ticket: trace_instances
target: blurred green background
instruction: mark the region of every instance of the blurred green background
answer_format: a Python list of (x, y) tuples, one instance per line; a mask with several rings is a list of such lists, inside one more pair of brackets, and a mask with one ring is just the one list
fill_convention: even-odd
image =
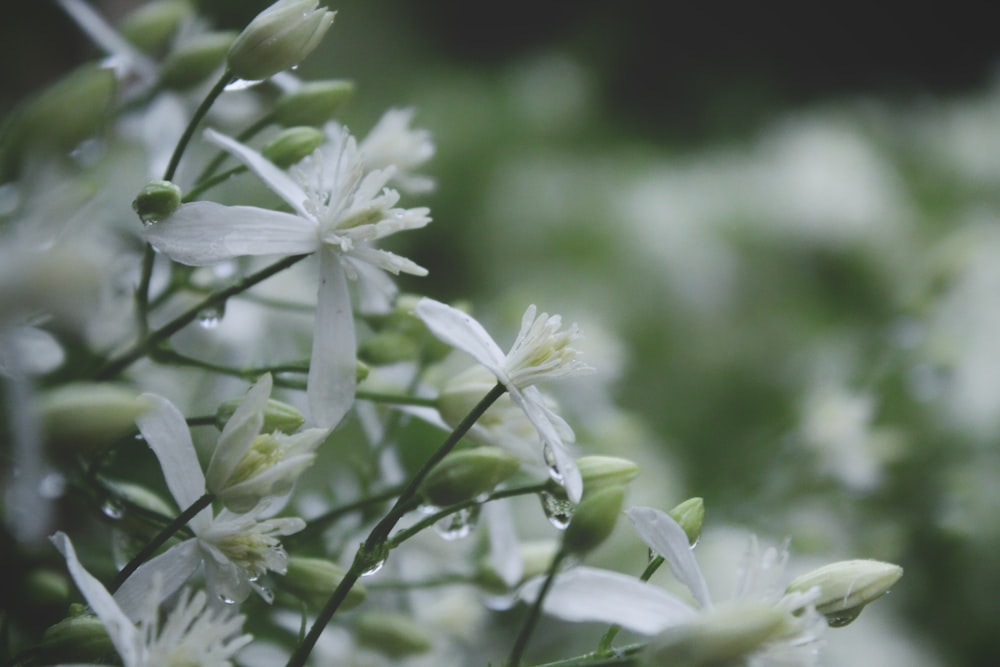
[[(734, 3), (509, 3), (487, 7), (452, 0), (344, 2), (325, 44), (299, 71), (300, 76), (353, 78), (360, 90), (343, 120), (362, 134), (388, 105), (417, 107), (417, 125), (431, 129), (439, 150), (431, 168), (439, 188), (425, 200), (436, 222), (407, 240), (406, 254), (432, 270), (429, 278), (402, 284), (442, 299), (470, 299), (487, 322), (510, 322), (530, 301), (582, 324), (602, 391), (573, 387), (562, 396), (586, 450), (604, 453), (656, 452), (672, 472), (667, 480), (652, 479), (634, 500), (667, 506), (693, 494), (705, 497), (709, 523), (740, 525), (774, 538), (791, 535), (793, 553), (823, 557), (871, 557), (903, 564), (906, 577), (880, 609), (883, 637), (855, 634), (863, 664), (996, 665), (1000, 660), (995, 624), (1000, 615), (1000, 264), (1000, 90), (996, 28), (973, 2), (950, 6), (774, 3), (765, 8)], [(0, 29), (1, 111), (97, 52), (50, 3), (22, 3)], [(239, 26), (265, 2), (202, 2), (221, 25)], [(135, 3), (107, 2), (101, 10), (113, 18)], [(880, 653), (882, 641), (909, 647)]]

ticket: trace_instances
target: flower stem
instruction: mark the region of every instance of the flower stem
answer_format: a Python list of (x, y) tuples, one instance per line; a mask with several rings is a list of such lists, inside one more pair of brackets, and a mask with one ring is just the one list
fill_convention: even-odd
[(388, 553), (387, 539), (390, 532), (402, 516), (410, 509), (424, 479), (437, 463), (441, 461), (496, 400), (506, 392), (506, 387), (498, 382), (487, 394), (466, 416), (440, 447), (411, 479), (387, 514), (378, 522), (358, 549), (352, 564), (331, 597), (318, 615), (310, 630), (291, 656), (285, 667), (303, 667), (319, 637), (357, 580)]
[[(244, 143), (260, 132), (268, 127), (273, 121), (273, 113), (268, 113), (252, 124), (235, 137), (237, 141)], [(195, 182), (199, 182), (204, 181), (212, 176), (230, 154), (226, 151), (220, 150), (206, 166), (199, 175)]]
[(388, 488), (379, 493), (332, 509), (310, 520), (305, 528), (301, 531), (285, 538), (286, 545), (299, 543), (305, 538), (323, 530), (341, 517), (369, 506), (387, 501), (397, 497), (402, 490), (402, 486)]
[(513, 647), (506, 663), (506, 667), (519, 667), (524, 651), (538, 621), (543, 603), (559, 570), (560, 565), (570, 552), (561, 548), (554, 558), (548, 569), (545, 580), (516, 639)]
[(218, 184), (227, 180), (231, 177), (248, 171), (247, 167), (240, 165), (227, 170), (204, 180), (200, 180), (182, 197), (182, 203), (189, 203), (196, 200), (201, 194)]
[(166, 169), (162, 180), (168, 181), (172, 180), (179, 165), (180, 160), (197, 127), (207, 114), (212, 105), (234, 78), (232, 72), (227, 69), (202, 101), (195, 111), (177, 144)]
[(224, 304), (227, 299), (248, 289), (252, 286), (296, 264), (309, 255), (296, 255), (281, 260), (223, 289), (213, 293), (200, 302), (158, 329), (150, 333), (128, 350), (118, 357), (110, 360), (96, 372), (96, 378), (102, 380), (114, 378), (130, 365), (145, 356), (157, 345), (182, 329), (196, 319), (203, 310)]
[(358, 390), (355, 395), (357, 399), (386, 404), (392, 404), (428, 407), (436, 407), (438, 403), (437, 398), (432, 398), (412, 396), (400, 394), (391, 394), (372, 391)]
[(113, 593), (137, 570), (139, 566), (147, 560), (168, 540), (202, 510), (210, 505), (214, 499), (214, 494), (206, 493), (189, 506), (148, 543), (137, 555), (133, 557), (117, 575), (108, 588), (109, 592)]
[[(599, 655), (608, 655), (612, 653), (611, 645), (622, 626), (616, 624), (610, 627), (600, 641), (596, 653)], [(650, 561), (640, 577), (640, 581), (648, 581), (651, 577), (664, 562), (663, 556), (655, 556)]]
[(596, 652), (544, 664), (536, 667), (600, 667), (623, 666), (634, 666), (639, 664), (639, 655), (646, 646), (645, 644), (633, 644), (616, 650), (613, 655), (602, 655)]

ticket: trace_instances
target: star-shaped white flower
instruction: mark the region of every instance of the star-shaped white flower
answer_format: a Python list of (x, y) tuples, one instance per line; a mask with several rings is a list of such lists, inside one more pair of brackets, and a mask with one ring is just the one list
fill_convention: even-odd
[(292, 214), (249, 206), (226, 206), (211, 202), (197, 202), (181, 205), (172, 216), (145, 229), (148, 242), (179, 263), (199, 266), (243, 256), (319, 254), (320, 277), (307, 393), (313, 420), (320, 427), (334, 427), (351, 407), (355, 395), (356, 337), (347, 279), (363, 278), (377, 282), (382, 289), (392, 288), (383, 272), (426, 275), (426, 270), (408, 259), (371, 246), (372, 242), (400, 231), (421, 228), (430, 221), (427, 208), (397, 209), (398, 193), (385, 185), (394, 174), (393, 168), (366, 170), (353, 137), (340, 126), (328, 133), (328, 141), (286, 173), (251, 148), (209, 129), (205, 137), (243, 162), (292, 208)]
[(87, 571), (80, 562), (68, 537), (59, 531), (50, 538), (66, 559), (69, 572), (92, 610), (103, 624), (125, 667), (161, 667), (165, 665), (198, 665), (202, 667), (232, 667), (231, 658), (253, 639), (250, 635), (240, 633), (244, 618), (225, 610), (213, 609), (208, 605), (205, 593), (184, 591), (161, 625), (158, 610), (161, 595), (156, 585), (149, 589), (134, 615), (127, 614), (100, 582)]
[(535, 305), (529, 306), (522, 319), (521, 329), (509, 353), (505, 354), (480, 323), (464, 312), (435, 300), (423, 297), (414, 310), (436, 337), (470, 355), (493, 374), (506, 388), (511, 398), (523, 411), (538, 432), (544, 444), (545, 458), (552, 463), (553, 478), (563, 484), (572, 502), (578, 502), (582, 494), (582, 480), (574, 460), (564, 444), (573, 440), (573, 432), (567, 423), (547, 406), (535, 383), (549, 379), (566, 377), (591, 372), (592, 368), (577, 359), (578, 351), (571, 345), (581, 336), (575, 324), (563, 331), (560, 315), (537, 314)]
[[(729, 623), (749, 618), (747, 626), (762, 639), (739, 664), (751, 666), (776, 664), (807, 667), (816, 664), (819, 636), (826, 624), (813, 607), (819, 590), (786, 593), (783, 580), (787, 550), (765, 549), (762, 554), (754, 538), (745, 557), (737, 590), (732, 600), (716, 605), (711, 600), (703, 574), (695, 559), (683, 528), (665, 512), (650, 507), (633, 507), (626, 511), (639, 536), (651, 550), (663, 557), (676, 577), (691, 593), (693, 604), (634, 577), (612, 571), (580, 566), (558, 576), (543, 604), (546, 612), (567, 620), (617, 624), (639, 633), (656, 637), (652, 643), (654, 647), (711, 636), (703, 630), (717, 622)], [(534, 601), (542, 584), (540, 577), (526, 584), (518, 594), (524, 599)], [(753, 616), (764, 619), (763, 627), (755, 627)]]
[[(298, 517), (262, 519), (262, 515), (270, 509), (266, 496), (247, 513), (237, 513), (224, 508), (217, 516), (209, 506), (194, 516), (188, 524), (195, 535), (140, 566), (115, 593), (116, 600), (128, 614), (140, 605), (154, 578), (162, 577), (163, 597), (172, 594), (203, 564), (208, 589), (212, 597), (230, 602), (243, 602), (253, 590), (270, 603), (274, 595), (258, 580), (269, 571), (285, 573), (288, 558), (277, 537), (295, 533), (305, 527), (305, 522)], [(184, 417), (167, 399), (151, 394), (143, 394), (153, 407), (137, 419), (139, 430), (159, 460), (167, 485), (178, 506), (183, 510), (193, 504), (206, 493), (206, 482)], [(258, 430), (244, 406), (256, 407), (262, 396), (265, 402), (271, 384), (265, 381), (259, 383), (229, 421), (220, 440), (219, 449), (231, 449), (234, 454), (252, 442)], [(231, 454), (222, 456), (228, 463), (218, 463), (220, 456), (214, 456), (208, 471), (224, 483), (229, 477), (225, 473), (237, 457)], [(272, 478), (266, 478), (260, 488), (271, 488)], [(240, 492), (236, 498), (242, 502), (247, 496)]]

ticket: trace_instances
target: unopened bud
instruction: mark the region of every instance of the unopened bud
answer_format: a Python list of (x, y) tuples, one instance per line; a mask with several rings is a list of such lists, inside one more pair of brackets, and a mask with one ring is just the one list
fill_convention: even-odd
[(228, 56), (229, 68), (236, 76), (246, 80), (261, 80), (299, 64), (319, 43), (334, 20), (335, 13), (322, 8), (317, 8), (318, 0), (278, 0), (254, 18), (233, 43)]
[(179, 186), (169, 181), (157, 180), (149, 183), (141, 190), (132, 203), (133, 210), (137, 213), (143, 223), (150, 224), (158, 222), (168, 217), (175, 212), (182, 202), (182, 192)]
[(701, 534), (704, 516), (704, 502), (702, 498), (698, 497), (693, 497), (679, 504), (667, 513), (681, 526), (684, 531), (690, 544), (693, 545), (697, 542)]
[(711, 667), (742, 664), (741, 659), (753, 652), (764, 643), (787, 632), (790, 621), (788, 613), (776, 607), (757, 603), (721, 605), (705, 610), (689, 622), (670, 628), (652, 640), (643, 654), (641, 664), (648, 666), (670, 665), (674, 667)]
[(426, 631), (409, 617), (401, 614), (386, 612), (370, 612), (359, 615), (354, 627), (356, 637), (359, 642), (392, 658), (398, 658), (428, 652), (432, 647), (432, 640)]
[(106, 446), (127, 435), (135, 430), (135, 419), (149, 408), (148, 402), (139, 396), (135, 390), (123, 386), (101, 383), (76, 383), (62, 386), (45, 394), (39, 401), (39, 412), (48, 441), (56, 446), (61, 446), (75, 451)]
[(820, 591), (818, 599), (814, 603), (815, 609), (824, 615), (830, 627), (841, 627), (853, 621), (866, 605), (885, 594), (902, 577), (903, 569), (897, 565), (874, 560), (857, 559), (833, 563), (819, 568), (795, 579), (788, 585), (787, 592), (805, 592), (817, 587)]
[(419, 343), (411, 337), (399, 331), (385, 331), (374, 334), (361, 343), (358, 349), (358, 355), (368, 363), (376, 366), (396, 363), (403, 361), (414, 359), (420, 354)]
[(337, 110), (354, 95), (355, 84), (348, 80), (325, 80), (304, 83), (301, 87), (282, 96), (276, 101), (273, 113), (275, 122), (286, 127), (299, 125), (320, 126), (333, 118)]
[(282, 131), (262, 149), (262, 155), (279, 167), (288, 168), (312, 153), (324, 142), (325, 136), (322, 131), (312, 127), (300, 126), (296, 127), (290, 127)]
[[(305, 418), (299, 410), (290, 404), (274, 399), (268, 399), (264, 410), (261, 431), (265, 433), (277, 431), (288, 434), (294, 433), (304, 424)], [(218, 407), (215, 417), (217, 427), (221, 430), (233, 415), (237, 408), (245, 398), (242, 397), (226, 401)]]
[(640, 469), (638, 465), (631, 461), (623, 458), (596, 455), (580, 457), (576, 462), (584, 485), (584, 494), (590, 493), (609, 486), (622, 486), (634, 479), (639, 473)]
[(33, 605), (55, 605), (64, 606), (69, 598), (70, 586), (68, 579), (63, 573), (43, 568), (39, 568), (30, 571), (24, 579), (24, 592)]
[(65, 663), (92, 663), (103, 662), (104, 658), (115, 655), (115, 648), (102, 622), (95, 616), (87, 614), (67, 618), (46, 629), (38, 649), (46, 664)]
[(605, 487), (585, 496), (575, 510), (564, 535), (563, 545), (569, 551), (576, 554), (583, 554), (593, 550), (609, 537), (616, 524), (624, 503), (625, 489), (623, 485)]
[(514, 474), (520, 468), (520, 460), (498, 447), (479, 447), (450, 453), (428, 473), (419, 491), (430, 504), (443, 507), (466, 501), (493, 490), (496, 486)]
[[(344, 577), (346, 571), (338, 565), (325, 559), (290, 556), (288, 560), (286, 574), (276, 579), (280, 588), (297, 597), (313, 608), (322, 608)], [(366, 599), (367, 591), (364, 586), (356, 583), (347, 594), (342, 604), (343, 609), (349, 609), (359, 605)]]
[(23, 141), (54, 147), (59, 150), (70, 150), (87, 138), (93, 136), (107, 118), (116, 93), (117, 82), (113, 71), (108, 68), (86, 65), (74, 71), (42, 93), (23, 108), (12, 131)]
[(228, 31), (203, 33), (186, 41), (167, 56), (161, 67), (159, 84), (164, 88), (182, 91), (190, 89), (203, 81), (222, 66), (227, 53), (235, 38), (235, 33)]
[(148, 54), (155, 55), (164, 51), (183, 21), (193, 14), (192, 6), (184, 0), (156, 0), (140, 7), (129, 13), (118, 26), (118, 32), (131, 43)]

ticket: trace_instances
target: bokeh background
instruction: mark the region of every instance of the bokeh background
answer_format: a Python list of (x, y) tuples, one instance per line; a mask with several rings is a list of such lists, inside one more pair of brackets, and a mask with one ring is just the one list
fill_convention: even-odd
[[(969, 3), (923, 8), (913, 3), (801, 3), (509, 2), (494, 6), (448, 0), (346, 0), (324, 45), (298, 72), (304, 77), (349, 76), (360, 88), (343, 120), (361, 133), (389, 106), (413, 106), (439, 147), (431, 169), (439, 188), (425, 199), (436, 221), (425, 232), (404, 241), (406, 254), (432, 270), (429, 278), (405, 285), (443, 299), (468, 299), (483, 319), (508, 332), (529, 301), (581, 323), (589, 360), (602, 372), (561, 394), (585, 450), (634, 457), (645, 465), (632, 501), (668, 507), (693, 494), (706, 498), (705, 562), (749, 530), (775, 542), (789, 535), (794, 556), (806, 563), (861, 556), (901, 563), (907, 572), (893, 593), (831, 639), (825, 665), (1000, 665), (1000, 449), (1000, 43), (985, 6)], [(0, 112), (97, 52), (52, 3), (20, 3), (0, 26)], [(265, 2), (202, 0), (219, 25), (240, 26)], [(111, 20), (136, 3), (96, 2)]]

